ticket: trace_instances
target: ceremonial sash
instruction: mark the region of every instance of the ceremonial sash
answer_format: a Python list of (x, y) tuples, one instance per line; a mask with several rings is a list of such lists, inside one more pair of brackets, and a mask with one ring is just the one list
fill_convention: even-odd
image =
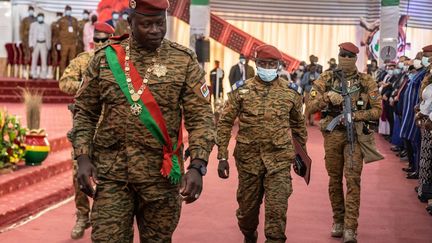
[[(142, 111), (138, 117), (145, 126), (163, 147), (163, 158), (162, 167), (160, 171), (163, 176), (169, 179), (171, 183), (176, 184), (180, 182), (181, 174), (179, 160), (179, 154), (182, 143), (182, 126), (180, 125), (177, 144), (173, 144), (169, 135), (166, 124), (161, 111), (149, 88), (147, 86), (137, 103), (142, 106)], [(125, 73), (125, 51), (120, 44), (113, 44), (106, 48), (106, 57), (110, 68), (117, 82), (128, 101), (132, 106), (134, 103), (129, 91)], [(136, 91), (141, 87), (143, 80), (131, 60), (129, 63), (131, 81)]]

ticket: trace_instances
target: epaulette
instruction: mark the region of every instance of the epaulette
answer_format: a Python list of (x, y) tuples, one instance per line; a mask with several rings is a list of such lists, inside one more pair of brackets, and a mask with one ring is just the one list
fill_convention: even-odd
[(175, 49), (179, 50), (186, 53), (187, 54), (192, 58), (194, 58), (195, 55), (196, 57), (196, 55), (193, 50), (190, 49), (186, 47), (175, 42), (170, 41), (166, 40), (163, 40), (169, 43), (168, 44), (168, 45)]
[(303, 91), (301, 87), (298, 85), (294, 83), (290, 82), (288, 85), (289, 88), (295, 91), (300, 95), (302, 95)]
[(245, 80), (240, 80), (236, 82), (232, 85), (232, 88), (231, 86), (232, 91), (236, 90), (241, 87), (245, 85), (246, 81), (245, 83)]

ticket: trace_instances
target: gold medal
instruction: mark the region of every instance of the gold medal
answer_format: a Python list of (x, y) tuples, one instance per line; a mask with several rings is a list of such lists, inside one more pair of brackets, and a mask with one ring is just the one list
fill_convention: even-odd
[(135, 93), (131, 95), (132, 100), (135, 102), (136, 102), (140, 99), (140, 95), (137, 93)]
[(159, 78), (165, 76), (167, 72), (167, 70), (166, 66), (159, 64), (154, 64), (153, 69), (153, 74), (157, 76)]

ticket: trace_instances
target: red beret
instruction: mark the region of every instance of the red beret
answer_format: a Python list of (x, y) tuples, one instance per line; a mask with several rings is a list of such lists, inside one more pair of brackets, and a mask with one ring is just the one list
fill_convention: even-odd
[(359, 50), (357, 46), (350, 42), (344, 42), (346, 43), (341, 43), (339, 46), (340, 48), (344, 50), (352, 53), (357, 54), (359, 53)]
[(282, 60), (282, 55), (279, 50), (275, 47), (270, 45), (265, 44), (256, 48), (256, 56), (254, 56), (258, 59), (269, 59)]
[(146, 15), (159, 15), (164, 13), (168, 9), (170, 5), (168, 0), (129, 0), (129, 4), (130, 8), (134, 10), (138, 13)]
[(432, 45), (427, 45), (429, 46), (426, 46), (422, 48), (423, 52), (432, 52)]
[(113, 27), (110, 25), (106, 23), (102, 22), (96, 22), (95, 25), (95, 31), (103, 32), (109, 34), (114, 34), (115, 31)]

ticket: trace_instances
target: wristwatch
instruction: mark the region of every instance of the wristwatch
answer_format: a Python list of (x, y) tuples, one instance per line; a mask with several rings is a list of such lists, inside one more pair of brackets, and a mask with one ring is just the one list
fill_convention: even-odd
[(190, 169), (194, 169), (198, 171), (201, 175), (201, 176), (205, 176), (207, 172), (207, 168), (205, 164), (204, 163), (198, 164), (190, 163), (190, 164), (187, 169), (190, 170)]

